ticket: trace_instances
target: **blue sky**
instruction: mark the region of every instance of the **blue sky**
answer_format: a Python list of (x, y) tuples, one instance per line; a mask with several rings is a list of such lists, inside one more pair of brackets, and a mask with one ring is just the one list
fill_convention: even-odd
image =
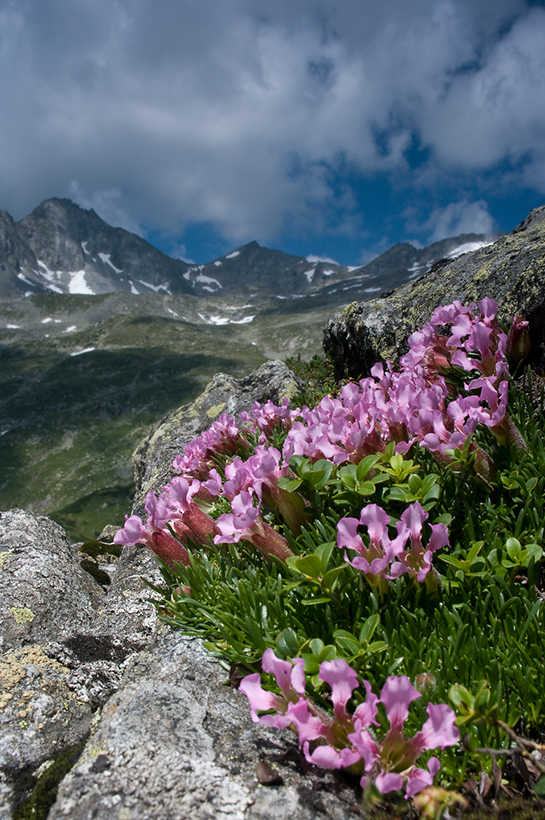
[(508, 231), (533, 208), (545, 203), (545, 3), (521, 0), (291, 0), (0, 0), (0, 205), (19, 220), (47, 197), (68, 197), (114, 224), (135, 231), (169, 254), (199, 262), (206, 262), (252, 240), (293, 254), (329, 257), (343, 264), (361, 264), (400, 240), (423, 245), (460, 232)]

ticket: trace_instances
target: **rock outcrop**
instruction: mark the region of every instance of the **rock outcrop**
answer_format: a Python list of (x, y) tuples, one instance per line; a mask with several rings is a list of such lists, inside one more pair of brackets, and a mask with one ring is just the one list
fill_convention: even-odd
[(324, 348), (334, 361), (336, 376), (360, 377), (367, 374), (376, 361), (396, 360), (407, 350), (408, 335), (428, 321), (436, 306), (458, 300), (465, 304), (490, 296), (498, 302), (500, 314), (509, 317), (519, 314), (530, 320), (532, 339), (532, 364), (540, 370), (545, 362), (545, 324), (543, 320), (545, 307), (545, 206), (536, 209), (509, 235), (503, 236), (494, 244), (452, 259), (440, 260), (421, 278), (399, 288), (386, 298), (351, 304), (331, 319), (324, 331)]
[(157, 492), (173, 477), (172, 462), (177, 454), (183, 452), (186, 444), (209, 427), (224, 412), (235, 416), (241, 412), (249, 410), (256, 400), (263, 404), (269, 400), (279, 404), (284, 396), (290, 398), (304, 386), (282, 361), (268, 361), (246, 378), (238, 379), (220, 373), (215, 376), (195, 402), (184, 406), (167, 416), (156, 425), (147, 439), (142, 442), (133, 455), (136, 491), (133, 513), (141, 515), (147, 493), (151, 491)]
[[(17, 509), (0, 514), (0, 636), (3, 642), (0, 657), (0, 819), (99, 820), (280, 820), (287, 816), (305, 820), (323, 817), (346, 820), (357, 813), (358, 785), (335, 773), (302, 766), (292, 735), (252, 723), (245, 696), (228, 686), (228, 672), (203, 648), (202, 643), (158, 623), (149, 583), (162, 583), (155, 557), (143, 547), (124, 548), (117, 565), (106, 564), (112, 576), (106, 592), (80, 566), (77, 549), (69, 545), (61, 529), (47, 518)], [(168, 479), (172, 458), (185, 442), (225, 411), (236, 413), (270, 397), (276, 402), (298, 390), (298, 381), (282, 363), (269, 362), (245, 380), (217, 376), (200, 399), (164, 420), (139, 450), (136, 461), (140, 484), (139, 506), (144, 492)], [(259, 781), (256, 765), (267, 761), (274, 768)]]

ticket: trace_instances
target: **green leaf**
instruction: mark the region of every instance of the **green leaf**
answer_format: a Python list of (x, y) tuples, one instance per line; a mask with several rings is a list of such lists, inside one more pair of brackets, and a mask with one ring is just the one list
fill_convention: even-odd
[(287, 560), (288, 565), (293, 569), (310, 578), (317, 579), (322, 575), (322, 563), (320, 557), (315, 554), (311, 554), (301, 557), (289, 557)]
[(321, 585), (323, 589), (332, 589), (334, 585), (340, 574), (346, 570), (349, 566), (346, 562), (345, 564), (335, 567), (330, 570), (323, 576)]
[(324, 459), (321, 459), (313, 464), (304, 467), (301, 471), (301, 477), (312, 486), (316, 489), (323, 489), (329, 479), (334, 468), (333, 463)]
[(360, 643), (368, 642), (370, 641), (380, 622), (380, 616), (377, 614), (373, 614), (365, 621), (360, 631), (359, 639)]
[(354, 635), (346, 630), (340, 629), (334, 631), (333, 635), (334, 639), (347, 649), (351, 654), (356, 654), (360, 648), (360, 644)]
[(522, 550), (520, 542), (514, 538), (509, 538), (506, 542), (505, 546), (508, 554), (512, 561), (516, 561), (520, 562)]
[(359, 495), (366, 496), (374, 494), (376, 487), (375, 483), (371, 481), (365, 481), (357, 485), (356, 490)]
[(533, 543), (526, 546), (525, 551), (527, 554), (524, 558), (522, 562), (522, 566), (528, 567), (531, 561), (537, 562), (542, 558), (543, 554), (543, 549), (537, 544)]
[(317, 598), (309, 598), (300, 600), (303, 606), (313, 606), (326, 603), (330, 603), (331, 599), (328, 597), (321, 597)]
[(409, 495), (410, 495), (405, 488), (393, 486), (389, 491), (387, 496), (387, 500), (406, 502)]
[(284, 658), (296, 656), (299, 649), (299, 642), (295, 633), (292, 628), (285, 628), (277, 637), (275, 643), (279, 654)]
[(319, 656), (321, 652), (322, 652), (324, 648), (324, 644), (322, 640), (318, 638), (314, 638), (309, 642), (309, 647), (313, 655)]
[(542, 776), (535, 785), (534, 790), (537, 797), (541, 799), (545, 799), (545, 776)]
[(288, 477), (278, 477), (278, 485), (280, 488), (289, 492), (293, 492), (299, 488), (303, 482), (303, 479), (299, 478), (295, 479), (291, 479)]
[(336, 542), (327, 542), (322, 544), (315, 549), (314, 553), (319, 559), (321, 563), (321, 573), (319, 574), (324, 574), (327, 569), (331, 555), (333, 551), (336, 546)]
[(300, 470), (305, 466), (303, 465), (310, 463), (308, 457), (301, 455), (293, 455), (289, 462), (289, 465), (293, 472), (294, 472), (298, 475), (300, 474)]
[(417, 474), (411, 474), (408, 479), (408, 486), (412, 493), (417, 494), (423, 489), (423, 485), (422, 480)]
[(380, 461), (380, 456), (376, 455), (370, 455), (366, 457), (357, 465), (356, 476), (358, 482), (362, 482), (367, 475), (370, 470)]
[(449, 690), (449, 698), (456, 708), (463, 713), (465, 713), (473, 710), (475, 705), (475, 698), (467, 688), (460, 684), (453, 684)]

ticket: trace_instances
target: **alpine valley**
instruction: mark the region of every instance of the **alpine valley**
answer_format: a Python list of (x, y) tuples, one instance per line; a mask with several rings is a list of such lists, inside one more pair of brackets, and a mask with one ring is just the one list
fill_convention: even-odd
[(252, 242), (202, 266), (168, 257), (137, 235), (105, 223), (93, 210), (85, 210), (66, 199), (49, 199), (18, 223), (5, 211), (0, 212), (0, 509), (20, 507), (48, 514), (66, 528), (73, 541), (94, 538), (106, 523), (121, 523), (134, 493), (131, 454), (151, 426), (171, 410), (195, 398), (218, 370), (239, 378), (267, 360), (297, 355), (308, 358), (321, 351), (323, 327), (334, 312), (354, 300), (362, 302), (392, 290), (432, 270), (435, 263), (494, 243), (500, 235), (464, 234), (418, 250), (409, 243), (397, 244), (364, 266), (350, 267), (285, 254)]

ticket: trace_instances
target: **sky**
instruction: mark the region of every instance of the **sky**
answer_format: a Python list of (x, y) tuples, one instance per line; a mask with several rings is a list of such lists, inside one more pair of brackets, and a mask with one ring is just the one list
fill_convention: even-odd
[(170, 255), (204, 264), (250, 241), (298, 255), (328, 258), (347, 265), (363, 264), (396, 242), (410, 241), (418, 247), (465, 232), (510, 231), (533, 208), (545, 203), (545, 0), (242, 0), (0, 0), (0, 205), (18, 221), (47, 197), (66, 197), (97, 212), (106, 222), (136, 232)]

